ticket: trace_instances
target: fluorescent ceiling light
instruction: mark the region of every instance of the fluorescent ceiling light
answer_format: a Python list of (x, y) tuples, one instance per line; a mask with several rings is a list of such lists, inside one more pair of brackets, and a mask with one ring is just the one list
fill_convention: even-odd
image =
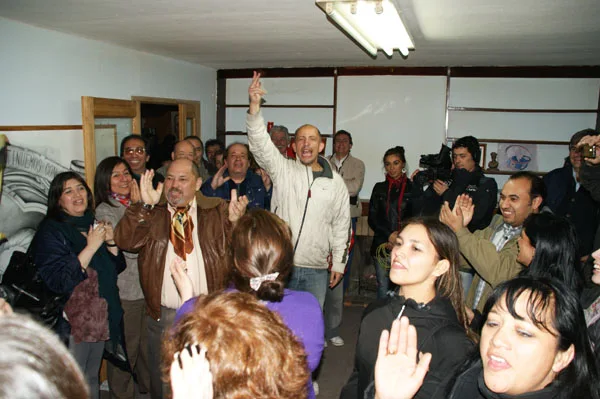
[(398, 49), (402, 55), (407, 56), (409, 49), (414, 49), (414, 45), (408, 33), (392, 0), (316, 0), (316, 4), (341, 28), (358, 42), (367, 52), (376, 57), (379, 48), (391, 57), (394, 49)]

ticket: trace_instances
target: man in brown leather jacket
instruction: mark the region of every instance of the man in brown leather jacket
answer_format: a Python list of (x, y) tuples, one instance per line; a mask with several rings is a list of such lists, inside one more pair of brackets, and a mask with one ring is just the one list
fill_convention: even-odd
[(119, 248), (132, 252), (139, 252), (138, 263), (141, 284), (149, 316), (147, 320), (150, 371), (151, 377), (151, 398), (156, 399), (164, 397), (160, 371), (160, 351), (162, 332), (171, 326), (177, 309), (183, 304), (171, 275), (171, 268), (176, 264), (181, 266), (192, 282), (195, 295), (213, 292), (225, 287), (230, 268), (226, 256), (234, 223), (244, 214), (248, 200), (244, 197), (239, 198), (232, 192), (232, 199), (229, 203), (219, 198), (208, 198), (197, 192), (202, 183), (197, 166), (191, 160), (181, 159), (171, 162), (166, 174), (163, 198), (163, 184), (159, 184), (155, 190), (152, 186), (153, 171), (147, 171), (141, 176), (140, 187), (142, 202), (130, 205), (115, 231), (115, 241)]

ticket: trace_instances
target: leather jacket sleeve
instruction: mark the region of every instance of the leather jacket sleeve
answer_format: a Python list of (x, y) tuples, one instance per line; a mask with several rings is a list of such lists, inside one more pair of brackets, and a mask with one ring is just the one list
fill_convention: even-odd
[(144, 208), (141, 203), (130, 205), (126, 211), (123, 217), (120, 221), (115, 230), (115, 241), (120, 249), (130, 252), (138, 252), (141, 248), (145, 246), (149, 238), (149, 233), (153, 218), (157, 215), (158, 211), (156, 208), (149, 210)]

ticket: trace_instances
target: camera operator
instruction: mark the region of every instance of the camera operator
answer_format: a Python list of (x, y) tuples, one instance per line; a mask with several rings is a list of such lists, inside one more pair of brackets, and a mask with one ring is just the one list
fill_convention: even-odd
[[(424, 193), (422, 199), (421, 216), (437, 216), (444, 201), (448, 201), (451, 208), (453, 207), (456, 199), (460, 194), (466, 193), (472, 198), (475, 205), (475, 213), (467, 228), (472, 232), (486, 228), (490, 224), (497, 201), (497, 182), (492, 178), (486, 177), (479, 165), (481, 154), (478, 140), (472, 136), (465, 136), (455, 141), (452, 147), (452, 171), (449, 179), (444, 181), (440, 179), (435, 180), (428, 185), (423, 185)], [(415, 181), (420, 180), (416, 177)]]
[[(443, 203), (447, 200), (452, 210), (457, 197), (463, 193), (467, 194), (472, 198), (475, 205), (475, 211), (472, 219), (467, 228), (472, 232), (485, 229), (491, 222), (497, 202), (498, 189), (495, 179), (486, 177), (479, 165), (481, 154), (478, 140), (472, 136), (465, 136), (455, 141), (452, 147), (452, 171), (448, 180), (437, 179), (422, 186), (424, 192), (421, 198), (421, 216), (438, 216)], [(467, 294), (474, 276), (474, 271), (471, 267), (460, 271), (464, 290)], [(416, 176), (414, 182), (422, 180)]]

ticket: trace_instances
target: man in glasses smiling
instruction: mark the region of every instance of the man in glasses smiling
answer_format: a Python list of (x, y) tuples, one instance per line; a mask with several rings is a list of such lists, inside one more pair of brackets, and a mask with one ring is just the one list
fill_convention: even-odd
[[(121, 156), (129, 165), (133, 172), (133, 176), (139, 184), (140, 177), (146, 170), (146, 165), (150, 158), (148, 151), (147, 144), (143, 137), (139, 135), (131, 134), (133, 135), (126, 136), (121, 142)], [(157, 183), (164, 181), (164, 177), (159, 174), (155, 174), (153, 180), (153, 186), (156, 188)]]

